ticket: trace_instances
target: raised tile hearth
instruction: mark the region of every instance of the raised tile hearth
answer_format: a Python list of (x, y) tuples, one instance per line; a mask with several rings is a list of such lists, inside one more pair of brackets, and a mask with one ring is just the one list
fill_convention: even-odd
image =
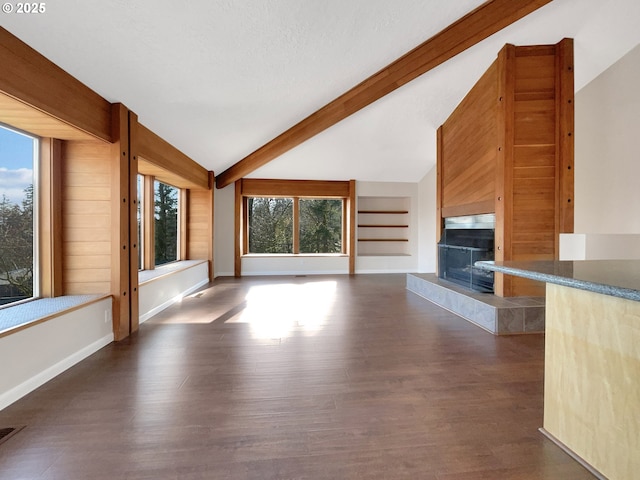
[(503, 298), (487, 293), (481, 293), (469, 290), (447, 281), (440, 279), (434, 274), (407, 274), (406, 288), (410, 291), (458, 315), (480, 327), (496, 335), (544, 332), (545, 320), (545, 297), (513, 297)]

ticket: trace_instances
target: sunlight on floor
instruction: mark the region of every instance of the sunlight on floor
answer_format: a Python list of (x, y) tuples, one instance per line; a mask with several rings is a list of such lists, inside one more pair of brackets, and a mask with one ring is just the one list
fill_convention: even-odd
[(323, 281), (300, 284), (286, 284), (255, 286), (250, 289), (246, 299), (247, 305), (237, 322), (250, 324), (252, 333), (255, 338), (264, 339), (285, 338), (289, 336), (295, 331), (300, 331), (313, 334), (321, 330), (335, 300), (336, 286), (336, 281)]

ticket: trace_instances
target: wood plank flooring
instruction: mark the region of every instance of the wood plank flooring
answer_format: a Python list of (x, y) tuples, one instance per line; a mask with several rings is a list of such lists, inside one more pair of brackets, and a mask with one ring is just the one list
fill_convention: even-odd
[(405, 275), (340, 276), (221, 279), (143, 324), (138, 334), (103, 349), (19, 401), (0, 412), (0, 427), (22, 425), (27, 427), (0, 446), (0, 478), (5, 479), (413, 479), (436, 480), (522, 479), (593, 479), (590, 474), (537, 431), (542, 424), (543, 335), (495, 337), (404, 289)]

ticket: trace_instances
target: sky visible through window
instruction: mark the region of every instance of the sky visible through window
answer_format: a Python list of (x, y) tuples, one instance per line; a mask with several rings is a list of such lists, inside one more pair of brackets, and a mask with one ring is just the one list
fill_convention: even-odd
[(34, 143), (33, 138), (26, 136), (4, 128), (0, 124), (0, 198), (3, 194), (14, 204), (21, 205), (23, 199), (25, 195), (24, 190), (33, 183), (33, 155)]

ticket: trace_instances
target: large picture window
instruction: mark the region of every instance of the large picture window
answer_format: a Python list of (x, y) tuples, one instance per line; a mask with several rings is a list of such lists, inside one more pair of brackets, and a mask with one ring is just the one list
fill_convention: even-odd
[(179, 244), (179, 222), (178, 215), (179, 207), (178, 203), (179, 199), (179, 189), (170, 185), (155, 180), (154, 185), (154, 212), (155, 260), (155, 265), (161, 265), (178, 260)]
[(339, 254), (343, 252), (343, 199), (284, 198), (264, 197), (247, 197), (248, 254), (284, 254), (313, 253), (324, 254), (335, 253)]
[(34, 274), (36, 261), (35, 255), (34, 200), (34, 171), (37, 164), (38, 142), (36, 138), (0, 125), (0, 306), (31, 298), (37, 295), (37, 282)]

